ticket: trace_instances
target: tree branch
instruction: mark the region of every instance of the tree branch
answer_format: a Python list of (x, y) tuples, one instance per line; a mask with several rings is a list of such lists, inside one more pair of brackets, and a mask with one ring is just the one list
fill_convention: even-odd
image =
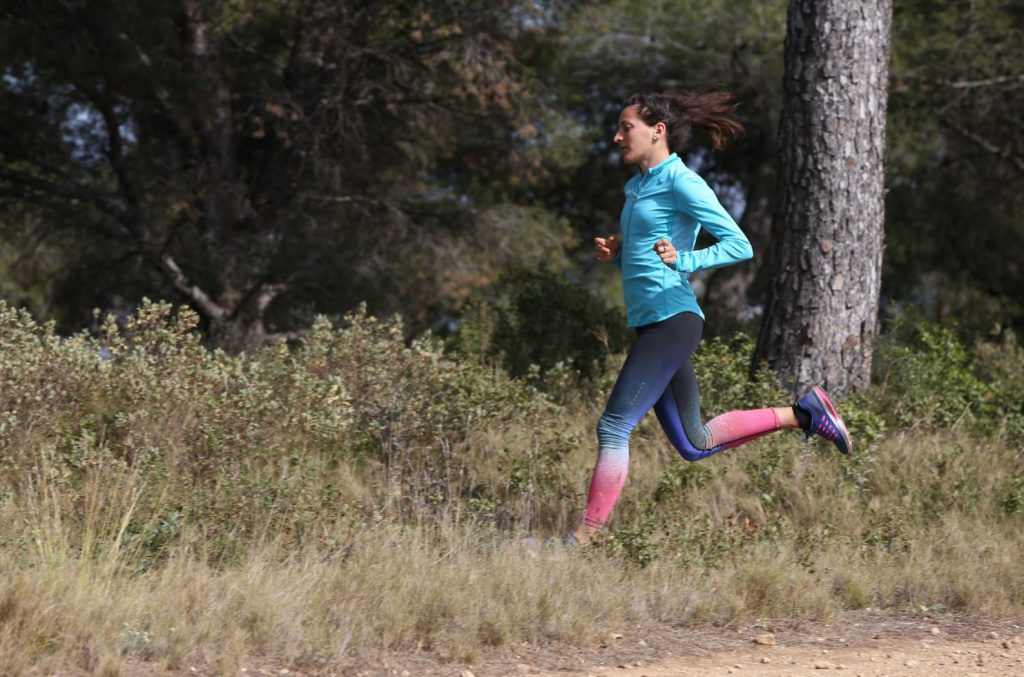
[(0, 164), (0, 178), (45, 194), (58, 197), (65, 197), (69, 196), (88, 203), (112, 217), (130, 232), (126, 225), (124, 212), (105, 197), (97, 193), (70, 182), (61, 184), (16, 170), (5, 164)]
[(309, 329), (300, 329), (294, 330), (266, 334), (266, 343), (271, 343), (277, 340), (287, 340), (285, 341), (297, 340), (305, 337), (309, 333)]
[(1024, 173), (1024, 157), (1010, 153), (1009, 148), (1003, 149), (990, 141), (959, 125), (948, 120), (943, 121), (952, 129), (959, 134), (979, 147), (1000, 158), (1008, 161), (1017, 169)]
[(195, 92), (199, 122), (204, 138), (215, 159), (215, 182), (227, 178), (229, 164), (232, 157), (232, 141), (233, 135), (230, 90), (226, 82), (217, 50), (204, 17), (198, 0), (183, 0), (190, 41), (189, 48), (190, 66), (198, 81), (199, 88)]
[(1024, 74), (1005, 76), (990, 78), (979, 80), (956, 80), (940, 79), (933, 81), (939, 84), (959, 89), (965, 89), (983, 87), (1011, 82), (1019, 82), (1024, 83)]
[(290, 289), (287, 284), (278, 283), (276, 284), (264, 284), (260, 286), (257, 295), (257, 308), (261, 319), (266, 309), (273, 300)]
[(226, 318), (229, 314), (228, 310), (215, 302), (200, 288), (190, 282), (176, 262), (170, 254), (162, 254), (161, 261), (170, 274), (171, 279), (176, 288), (194, 301), (209, 318), (219, 320)]
[(407, 213), (395, 204), (389, 201), (354, 195), (340, 195), (306, 194), (302, 197), (326, 202), (341, 203), (361, 203), (385, 208), (395, 213), (404, 218), (407, 217)]

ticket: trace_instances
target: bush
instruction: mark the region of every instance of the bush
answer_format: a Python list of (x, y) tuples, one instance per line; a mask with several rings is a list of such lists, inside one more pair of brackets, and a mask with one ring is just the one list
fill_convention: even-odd
[[(519, 530), (561, 534), (580, 514), (593, 461), (597, 411), (618, 369), (598, 372), (592, 393), (580, 398), (564, 361), (543, 375), (547, 394), (478, 360), (445, 353), (436, 338), (404, 342), (400, 318), (371, 318), (362, 307), (334, 324), (320, 317), (302, 343), (233, 356), (202, 346), (192, 311), (147, 301), (123, 327), (107, 320), (100, 335), (63, 337), (0, 303), (0, 568), (0, 603), (22, 619), (0, 651), (0, 672), (57, 671), (95, 671), (97, 658), (151, 661), (210, 667), (204, 656), (218, 656), (220, 671), (237, 671), (246, 655), (315, 670), (343, 669), (352, 652), (428, 650), (459, 661), (489, 646), (517, 640), (582, 639), (636, 621), (741, 623), (758, 617), (821, 618), (839, 608), (946, 609), (1011, 615), (1024, 608), (1024, 546), (1019, 536), (1024, 507), (1024, 456), (1009, 438), (1020, 416), (1021, 351), (1012, 337), (969, 348), (931, 325), (883, 338), (879, 364), (886, 381), (839, 404), (845, 416), (879, 435), (847, 460), (823, 442), (816, 455), (797, 433), (776, 434), (696, 464), (681, 462), (651, 415), (634, 431), (628, 482), (596, 549), (527, 551), (510, 542)], [(770, 373), (747, 379), (752, 340), (741, 337), (705, 341), (694, 360), (709, 414), (785, 401)], [(918, 430), (898, 429), (901, 417), (914, 417)], [(629, 595), (607, 596), (609, 581)]]
[(100, 338), (79, 334), (62, 340), (26, 314), (0, 303), (0, 482), (3, 490), (44, 509), (68, 530), (60, 535), (70, 547), (106, 551), (132, 544), (155, 557), (190, 528), (204, 530), (212, 557), (232, 556), (238, 544), (268, 533), (302, 542), (319, 525), (386, 512), (398, 520), (420, 520), (448, 512), (453, 501), (471, 490), (472, 467), (463, 447), (479, 428), (531, 420), (554, 405), (527, 384), (498, 376), (474, 362), (449, 359), (436, 339), (424, 338), (405, 346), (400, 318), (376, 319), (361, 309), (346, 316), (340, 329), (319, 317), (298, 350), (280, 344), (237, 357), (204, 348), (196, 329), (198, 318), (190, 309), (146, 301), (122, 328), (108, 318)]
[(978, 341), (971, 350), (958, 336), (954, 327), (922, 322), (898, 324), (879, 340), (875, 360), (875, 387), (872, 395), (876, 411), (888, 418), (893, 426), (903, 428), (927, 427), (940, 428), (962, 426), (984, 434), (1007, 434), (1016, 441), (1024, 438), (1024, 354), (1012, 333), (1008, 332), (1000, 342)]
[(763, 367), (751, 379), (749, 371), (756, 345), (752, 337), (743, 333), (728, 337), (718, 337), (702, 342), (692, 359), (700, 389), (702, 406), (711, 416), (732, 410), (777, 405), (790, 399), (779, 386), (777, 377), (769, 370)]
[(606, 356), (624, 350), (630, 338), (625, 319), (620, 311), (608, 308), (582, 286), (568, 281), (552, 271), (516, 270), (505, 275), (492, 287), (477, 295), (470, 303), (458, 333), (451, 341), (450, 348), (464, 355), (469, 355), (485, 361), (495, 361), (514, 378), (533, 374), (533, 382), (543, 385), (549, 370), (573, 370), (583, 379), (591, 379), (603, 369)]

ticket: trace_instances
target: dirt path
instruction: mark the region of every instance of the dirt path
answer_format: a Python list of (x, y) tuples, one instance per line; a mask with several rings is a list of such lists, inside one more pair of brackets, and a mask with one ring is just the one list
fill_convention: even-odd
[(465, 669), (476, 677), (513, 674), (552, 677), (588, 676), (607, 677), (725, 676), (824, 677), (831, 674), (870, 677), (951, 675), (1024, 676), (1024, 619), (998, 620), (945, 615), (896, 616), (874, 612), (848, 612), (829, 624), (756, 623), (737, 629), (639, 626), (610, 633), (598, 646), (573, 649), (567, 646), (515, 647), (502, 660), (493, 658), (464, 668), (449, 669), (446, 674), (467, 676)]
[[(806, 646), (756, 646), (744, 651), (722, 651), (703, 656), (668, 657), (658, 662), (641, 666), (593, 666), (582, 671), (534, 673), (548, 677), (567, 677), (571, 675), (606, 675), (610, 677), (666, 677), (672, 675), (699, 677), (734, 675), (794, 677), (798, 676), (819, 677), (836, 673), (869, 677), (912, 675), (916, 677), (931, 675), (1024, 675), (1024, 643), (1009, 641), (964, 642), (904, 639), (896, 641), (880, 641), (869, 647), (851, 647), (835, 649), (822, 649)], [(530, 672), (519, 667), (521, 673)]]
[[(258, 675), (344, 675), (352, 677), (479, 677), (533, 675), (548, 677), (663, 677), (678, 675), (686, 677), (736, 676), (791, 677), (861, 676), (866, 677), (997, 676), (1024, 677), (1024, 619), (991, 619), (944, 614), (896, 615), (887, 612), (845, 612), (829, 624), (762, 621), (738, 628), (649, 624), (618, 628), (590, 644), (513, 642), (463, 664), (443, 661), (430, 652), (352, 656), (346, 665), (312, 670), (309, 666), (275, 666), (259, 660), (247, 661), (239, 677)], [(171, 673), (146, 662), (125, 665), (125, 675), (220, 675), (217, 665), (195, 666)]]

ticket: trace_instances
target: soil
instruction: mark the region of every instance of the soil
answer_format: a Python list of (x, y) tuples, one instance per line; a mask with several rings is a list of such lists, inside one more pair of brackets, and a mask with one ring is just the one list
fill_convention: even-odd
[[(364, 677), (411, 677), (421, 675), (459, 677), (489, 677), (493, 675), (535, 675), (547, 677), (616, 677), (717, 676), (826, 677), (831, 674), (870, 677), (951, 675), (1024, 676), (1024, 619), (991, 619), (944, 614), (895, 616), (886, 612), (845, 612), (829, 624), (764, 621), (733, 629), (709, 626), (640, 625), (616, 629), (593, 645), (582, 646), (558, 643), (535, 644), (518, 642), (496, 649), (469, 662), (444, 662), (429, 653), (350, 657), (347, 669), (286, 668), (255, 664), (246, 665), (242, 675), (287, 675), (340, 674)], [(127, 674), (169, 674), (162, 671), (152, 672), (137, 664), (125, 666)], [(183, 674), (217, 674), (213, 666), (186, 669)]]
[[(484, 657), (471, 664), (453, 665), (410, 664), (402, 661), (355, 670), (361, 675), (444, 675), (468, 677), (464, 670), (478, 677), (532, 674), (546, 677), (595, 676), (606, 677), (726, 676), (794, 676), (825, 677), (830, 674), (867, 677), (953, 675), (1024, 675), (1024, 619), (995, 620), (945, 614), (937, 615), (895, 616), (878, 612), (847, 612), (829, 624), (762, 622), (734, 629), (711, 627), (638, 626), (615, 630), (595, 646), (581, 647), (553, 644), (542, 646), (522, 644), (505, 647), (500, 656)], [(759, 645), (754, 638), (770, 635), (775, 645)]]

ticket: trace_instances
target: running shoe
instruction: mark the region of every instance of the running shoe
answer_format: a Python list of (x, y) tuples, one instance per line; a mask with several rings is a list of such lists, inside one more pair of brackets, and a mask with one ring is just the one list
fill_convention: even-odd
[(838, 413), (825, 392), (821, 387), (815, 386), (812, 390), (798, 400), (796, 406), (807, 412), (810, 417), (810, 425), (805, 431), (807, 436), (818, 435), (835, 443), (841, 453), (849, 455), (852, 449), (852, 440), (843, 420)]

